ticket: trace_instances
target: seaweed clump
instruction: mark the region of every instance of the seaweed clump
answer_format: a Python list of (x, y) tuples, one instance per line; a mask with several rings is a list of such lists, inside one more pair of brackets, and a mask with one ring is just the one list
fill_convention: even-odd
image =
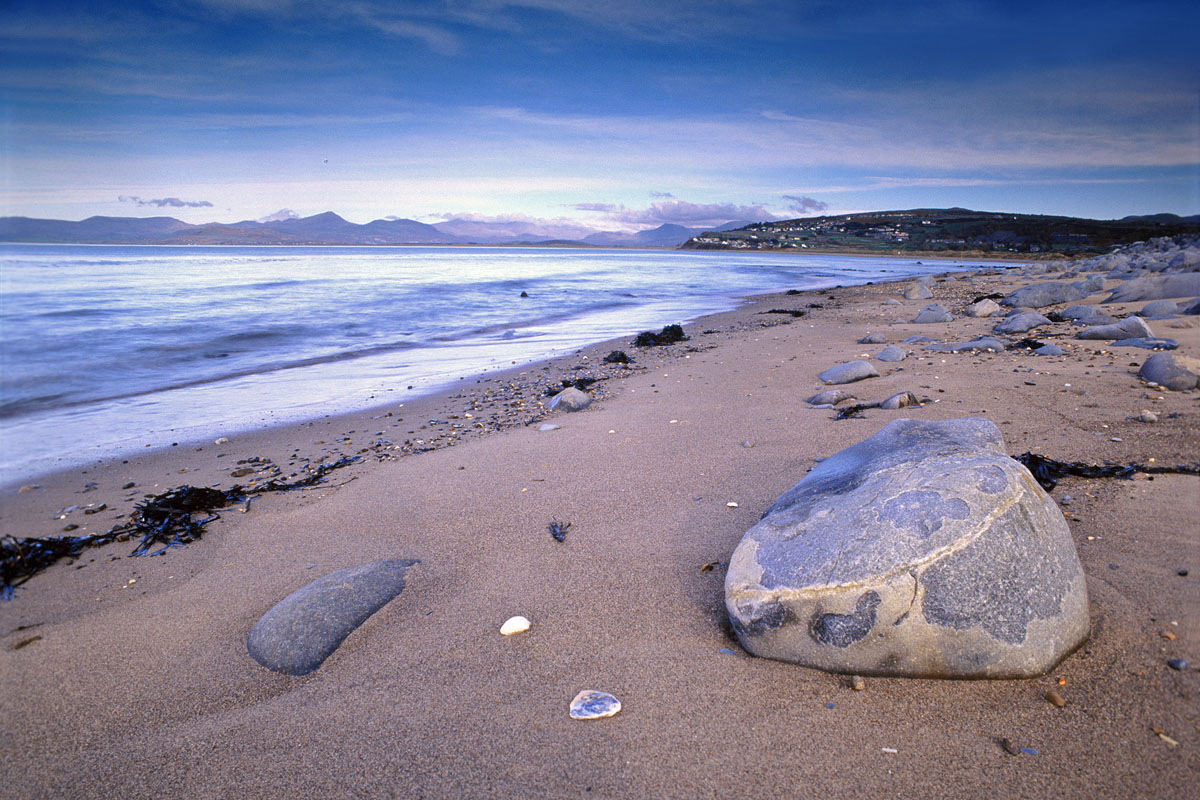
[(184, 546), (201, 538), (205, 525), (220, 517), (216, 512), (236, 503), (247, 501), (260, 494), (305, 488), (319, 483), (326, 474), (354, 462), (357, 458), (348, 456), (319, 467), (303, 478), (287, 483), (275, 479), (250, 489), (236, 485), (227, 490), (185, 485), (149, 497), (135, 506), (128, 522), (102, 533), (84, 536), (44, 537), (0, 537), (0, 601), (12, 600), (16, 588), (61, 559), (78, 557), (85, 549), (133, 540), (138, 540), (130, 556), (160, 556), (170, 549)]
[(640, 347), (664, 346), (688, 340), (679, 324), (663, 326), (662, 331), (656, 334), (651, 331), (640, 332), (633, 342), (633, 346)]
[(1048, 492), (1055, 488), (1059, 479), (1067, 475), (1092, 479), (1105, 478), (1131, 479), (1135, 473), (1158, 474), (1181, 474), (1200, 475), (1200, 466), (1194, 465), (1163, 466), (1134, 464), (1126, 465), (1107, 464), (1103, 465), (1089, 464), (1082, 462), (1067, 462), (1055, 460), (1036, 453), (1026, 452), (1014, 459), (1027, 468), (1042, 487)]

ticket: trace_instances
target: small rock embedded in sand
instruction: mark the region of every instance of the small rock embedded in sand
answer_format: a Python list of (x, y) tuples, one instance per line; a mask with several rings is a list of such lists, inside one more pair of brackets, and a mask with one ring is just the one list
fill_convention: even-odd
[(1139, 421), (1145, 423), (1156, 423), (1158, 419), (1157, 415), (1153, 412), (1149, 410), (1143, 410), (1139, 416)]
[(578, 693), (572, 701), (569, 710), (571, 718), (584, 720), (610, 717), (618, 713), (621, 709), (621, 703), (614, 695), (604, 692), (593, 690), (585, 690)]
[(836, 405), (842, 402), (856, 399), (855, 394), (842, 390), (838, 389), (824, 391), (810, 397), (806, 402), (813, 405)]
[(857, 340), (857, 343), (862, 344), (872, 344), (887, 343), (887, 337), (881, 333), (871, 333)]
[(879, 373), (870, 363), (860, 360), (856, 360), (837, 365), (826, 370), (818, 375), (818, 379), (827, 384), (842, 384), (855, 382), (874, 377), (879, 377)]
[(588, 407), (592, 401), (591, 397), (577, 388), (570, 387), (554, 395), (546, 406), (551, 410), (560, 410), (570, 412), (582, 410)]
[(1059, 708), (1065, 707), (1066, 701), (1056, 690), (1051, 690), (1045, 693), (1045, 699), (1053, 705)]
[(1135, 315), (1131, 315), (1118, 323), (1106, 325), (1095, 325), (1077, 333), (1075, 338), (1085, 340), (1115, 340), (1135, 338), (1154, 338), (1154, 333), (1147, 323)]
[(1015, 290), (1000, 301), (1000, 305), (1011, 307), (1039, 308), (1051, 305), (1081, 300), (1087, 297), (1088, 292), (1076, 284), (1056, 282), (1034, 284)]
[(23, 485), (18, 489), (18, 493), (24, 493), (35, 490), (42, 488), (39, 484)]
[(1169, 659), (1166, 664), (1172, 669), (1179, 671), (1185, 671), (1188, 667), (1188, 662), (1183, 659)]
[(539, 426), (537, 430), (540, 432), (546, 432), (560, 429), (561, 426), (550, 423), (544, 423)]
[(895, 345), (889, 345), (881, 350), (875, 357), (879, 361), (891, 363), (901, 361), (905, 359), (906, 355), (905, 351), (901, 348)]
[(226, 437), (220, 437), (214, 440), (214, 444), (219, 444), (217, 445), (228, 443), (229, 439)]
[(863, 691), (865, 688), (865, 681), (861, 676), (855, 675), (850, 678), (850, 684), (853, 691)]
[(998, 304), (989, 298), (985, 298), (968, 306), (965, 311), (967, 316), (975, 318), (985, 318), (1000, 312), (1001, 308)]
[(1150, 383), (1157, 384), (1175, 391), (1183, 391), (1196, 388), (1200, 379), (1200, 362), (1165, 352), (1150, 356), (1143, 364), (1138, 373), (1139, 377)]
[(904, 292), (905, 299), (912, 300), (929, 299), (933, 297), (932, 292), (926, 287), (918, 283), (914, 283), (907, 288)]
[(912, 392), (906, 391), (891, 396), (879, 403), (879, 408), (887, 410), (896, 410), (907, 407), (919, 405), (919, 400)]
[(524, 632), (530, 629), (531, 625), (530, 621), (524, 616), (513, 616), (504, 622), (499, 631), (501, 635), (509, 636)]
[(913, 323), (926, 324), (951, 322), (955, 319), (946, 308), (939, 304), (931, 304), (924, 307), (913, 321)]
[(409, 559), (392, 559), (372, 562), (330, 573), (293, 592), (273, 607), (256, 622), (247, 636), (246, 645), (249, 653), (260, 665), (277, 672), (293, 675), (306, 675), (316, 670), (359, 625), (403, 590), (405, 572), (418, 561)]
[(1033, 351), (1036, 356), (1061, 356), (1064, 352), (1061, 347), (1051, 344), (1047, 344)]
[(993, 332), (1004, 334), (1023, 333), (1035, 328), (1052, 323), (1049, 319), (1039, 313), (1030, 311), (1016, 314), (1006, 318), (993, 328)]

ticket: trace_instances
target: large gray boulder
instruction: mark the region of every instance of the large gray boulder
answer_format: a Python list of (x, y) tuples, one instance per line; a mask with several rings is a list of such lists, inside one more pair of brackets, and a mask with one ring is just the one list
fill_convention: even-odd
[(878, 371), (868, 362), (860, 360), (839, 364), (824, 371), (817, 376), (824, 384), (845, 384), (879, 376)]
[(1131, 338), (1151, 338), (1155, 336), (1148, 324), (1139, 317), (1132, 315), (1117, 323), (1089, 327), (1077, 333), (1075, 338), (1085, 340), (1117, 340)]
[(1115, 288), (1103, 303), (1130, 302), (1192, 297), (1200, 293), (1200, 272), (1183, 273), (1149, 276), (1132, 279)]
[(1178, 305), (1172, 300), (1158, 300), (1149, 303), (1136, 313), (1142, 317), (1152, 317), (1178, 314), (1180, 309)]
[(907, 287), (904, 293), (904, 297), (909, 300), (931, 299), (933, 295), (930, 289), (923, 285), (918, 283), (914, 283)]
[(1200, 381), (1200, 363), (1195, 360), (1170, 353), (1158, 353), (1146, 359), (1138, 373), (1139, 377), (1146, 381), (1155, 383), (1176, 391), (1195, 389)]
[(1046, 306), (1081, 300), (1087, 297), (1087, 293), (1079, 285), (1060, 282), (1047, 282), (1034, 284), (1015, 290), (1000, 301), (1001, 305), (1011, 307), (1042, 308)]
[(392, 559), (373, 562), (327, 574), (287, 596), (260, 618), (250, 630), (246, 642), (248, 652), (260, 665), (277, 672), (293, 675), (304, 675), (315, 671), (359, 625), (403, 590), (405, 572), (418, 561), (407, 559)]
[(993, 328), (994, 332), (1004, 334), (1022, 333), (1041, 326), (1051, 324), (1051, 320), (1036, 312), (1030, 311), (1012, 315), (1006, 318)]
[(753, 654), (841, 673), (916, 677), (1015, 678), (1042, 675), (1087, 639), (1089, 622), (1085, 579), (1066, 523), (1060, 511), (1024, 467), (1006, 455), (1000, 431), (987, 420), (966, 418), (937, 422), (893, 421), (873, 436), (826, 459), (768, 509), (762, 520), (747, 532), (731, 558), (725, 585), (726, 607), (740, 642)]

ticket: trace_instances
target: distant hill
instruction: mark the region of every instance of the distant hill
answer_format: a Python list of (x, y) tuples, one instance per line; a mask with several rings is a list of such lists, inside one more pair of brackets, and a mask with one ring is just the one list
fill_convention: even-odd
[(918, 209), (804, 218), (751, 224), (735, 230), (698, 234), (682, 246), (687, 249), (777, 249), (891, 253), (896, 252), (948, 252), (975, 251), (1032, 254), (1068, 254), (1105, 251), (1114, 246), (1158, 237), (1200, 233), (1200, 218), (1165, 214), (1110, 220), (1095, 220), (1067, 217), (973, 211), (960, 208), (942, 209)]
[[(93, 217), (79, 222), (6, 216), (0, 219), (0, 241), (13, 242), (187, 245), (388, 245), (411, 244), (539, 244), (563, 246), (573, 244), (613, 247), (675, 247), (708, 230), (669, 224), (637, 233), (599, 232), (589, 236), (587, 227), (567, 225), (542, 225), (521, 221), (492, 223), (458, 219), (431, 225), (408, 219), (380, 219), (364, 224), (351, 223), (332, 211), (301, 218), (279, 212), (265, 221), (247, 220), (228, 224), (216, 223), (194, 225), (169, 217), (134, 218), (128, 217)], [(725, 225), (742, 226), (744, 221)]]

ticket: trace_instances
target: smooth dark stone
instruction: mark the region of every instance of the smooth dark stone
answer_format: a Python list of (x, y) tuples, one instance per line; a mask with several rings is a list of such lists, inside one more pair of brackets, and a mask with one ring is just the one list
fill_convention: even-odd
[(1000, 301), (1001, 305), (1012, 307), (1040, 308), (1051, 305), (1076, 301), (1086, 298), (1088, 293), (1075, 284), (1056, 282), (1048, 282), (1030, 285), (1014, 291)]
[(1184, 359), (1172, 353), (1156, 353), (1148, 358), (1143, 364), (1138, 373), (1139, 377), (1149, 382), (1154, 382), (1174, 391), (1182, 391), (1196, 388), (1200, 379), (1195, 362), (1189, 359)]
[(418, 561), (410, 559), (393, 559), (372, 562), (330, 573), (287, 596), (259, 619), (249, 632), (246, 642), (248, 653), (262, 666), (277, 672), (299, 676), (314, 672), (359, 625), (403, 590), (405, 572)]
[(1152, 350), (1159, 350), (1166, 351), (1178, 349), (1179, 344), (1177, 340), (1169, 338), (1147, 337), (1138, 337), (1119, 340), (1112, 343), (1112, 347), (1122, 347), (1129, 346)]
[(818, 379), (827, 384), (845, 384), (879, 376), (878, 371), (866, 361), (857, 360), (837, 365), (826, 370), (818, 375)]
[(1185, 671), (1188, 667), (1188, 662), (1183, 659), (1169, 659), (1167, 662), (1168, 666), (1173, 669), (1179, 671)]

